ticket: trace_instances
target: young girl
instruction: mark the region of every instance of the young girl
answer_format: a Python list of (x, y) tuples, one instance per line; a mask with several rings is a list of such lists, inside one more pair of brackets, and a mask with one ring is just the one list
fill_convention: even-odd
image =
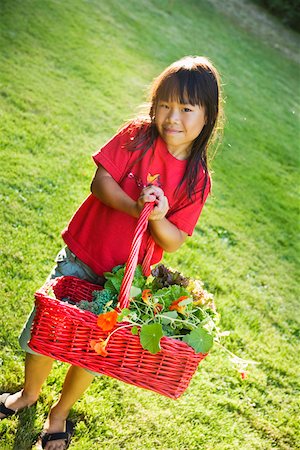
[[(164, 251), (171, 252), (176, 251), (193, 231), (211, 187), (211, 180), (208, 168), (208, 148), (215, 133), (220, 115), (220, 85), (217, 71), (208, 59), (200, 57), (185, 57), (169, 66), (155, 79), (151, 90), (149, 116), (135, 120), (128, 124), (99, 151), (93, 156), (97, 169), (91, 185), (91, 194), (78, 209), (62, 234), (66, 247), (58, 255), (55, 268), (50, 277), (71, 275), (99, 284), (103, 283), (102, 272), (109, 271), (115, 266), (126, 263), (137, 219), (145, 203), (155, 201), (155, 207), (149, 218), (149, 225), (142, 242), (138, 262), (141, 263), (145, 254), (148, 238), (152, 236), (155, 246), (151, 264), (161, 261)], [(71, 366), (67, 374), (59, 400), (52, 407), (45, 424), (40, 440), (40, 446), (48, 450), (62, 450), (68, 447), (72, 432), (72, 425), (67, 419), (72, 406), (90, 384), (95, 374), (78, 367)], [(14, 394), (3, 394), (0, 398), (0, 418), (8, 417), (17, 411), (36, 402), (41, 388), (51, 369), (53, 359), (33, 352), (27, 345), (30, 338), (30, 328), (34, 315), (33, 311), (20, 337), (20, 344), (26, 352), (25, 377), (24, 389)]]

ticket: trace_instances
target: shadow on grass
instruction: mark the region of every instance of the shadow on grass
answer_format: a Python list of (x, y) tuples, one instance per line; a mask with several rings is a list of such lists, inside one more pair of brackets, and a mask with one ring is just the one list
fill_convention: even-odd
[(12, 450), (30, 450), (37, 440), (38, 436), (34, 431), (35, 427), (36, 411), (37, 407), (36, 404), (28, 408), (27, 408), (19, 413), (19, 422), (17, 428), (14, 442)]

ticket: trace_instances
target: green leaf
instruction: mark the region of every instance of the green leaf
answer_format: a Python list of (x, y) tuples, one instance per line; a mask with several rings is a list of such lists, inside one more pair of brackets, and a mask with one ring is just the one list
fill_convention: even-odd
[(117, 294), (118, 292), (115, 287), (111, 280), (107, 280), (104, 285), (105, 286), (105, 290), (111, 292), (111, 294)]
[(111, 272), (104, 272), (103, 274), (106, 279), (110, 279), (117, 278), (124, 275), (125, 267), (124, 265), (119, 265), (114, 267)]
[(139, 330), (137, 326), (133, 326), (131, 329), (131, 333), (134, 335), (138, 335)]
[(178, 316), (177, 312), (175, 311), (167, 311), (169, 312), (165, 312), (161, 315), (163, 315), (162, 319), (162, 323), (165, 325), (167, 325), (171, 323), (172, 321), (172, 319), (176, 319)]
[(190, 296), (190, 294), (184, 287), (176, 285), (171, 285), (171, 286), (157, 290), (154, 294), (154, 298), (160, 303), (163, 303), (165, 309), (168, 309), (171, 304), (174, 300), (176, 300), (182, 296)]
[(158, 353), (161, 349), (160, 344), (160, 340), (163, 335), (162, 326), (161, 324), (157, 323), (154, 324), (144, 325), (141, 326), (140, 340), (142, 347), (147, 350), (151, 353), (154, 354)]
[(131, 311), (127, 308), (124, 308), (118, 316), (117, 321), (118, 322), (122, 322), (124, 318), (125, 317), (129, 315)]
[(106, 272), (105, 271), (104, 276), (107, 280), (104, 285), (105, 289), (107, 289), (113, 292), (119, 293), (122, 282), (123, 276), (124, 278), (125, 267), (121, 266), (115, 273), (111, 272)]
[(184, 336), (182, 340), (192, 347), (195, 351), (197, 353), (206, 353), (209, 351), (213, 344), (213, 339), (212, 335), (207, 332), (204, 328), (200, 327), (196, 328), (198, 329), (195, 329), (185, 336)]
[(135, 272), (133, 281), (133, 285), (141, 289), (142, 289), (146, 286), (145, 285), (147, 279), (143, 274), (142, 267), (141, 265), (137, 265)]
[(184, 306), (189, 304), (193, 302), (192, 298), (188, 298), (186, 299), (185, 299), (179, 302), (178, 305), (180, 306)]
[(131, 286), (130, 292), (129, 296), (132, 298), (136, 297), (142, 293), (140, 292), (142, 292), (140, 288), (133, 286)]
[(115, 266), (112, 270), (111, 273), (115, 274), (116, 273), (121, 269), (124, 268), (124, 265), (119, 265)]
[[(115, 293), (119, 293), (125, 271), (125, 266), (117, 266), (111, 270), (113, 272), (104, 272), (103, 276), (107, 279), (104, 285), (105, 289), (106, 289)], [(142, 269), (140, 265), (136, 267), (133, 283), (133, 287), (143, 289), (146, 282), (146, 278), (147, 277), (143, 276)], [(131, 296), (133, 297), (140, 294), (139, 293)]]

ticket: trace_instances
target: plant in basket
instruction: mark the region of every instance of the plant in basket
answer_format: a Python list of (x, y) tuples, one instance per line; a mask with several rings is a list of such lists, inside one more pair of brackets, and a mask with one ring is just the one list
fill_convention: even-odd
[[(179, 272), (159, 263), (152, 271), (148, 278), (143, 275), (141, 266), (137, 266), (130, 292), (130, 301), (129, 308), (118, 309), (118, 296), (124, 275), (125, 266), (117, 266), (110, 272), (105, 273), (106, 281), (103, 290), (93, 292), (93, 302), (82, 301), (77, 304), (79, 308), (88, 310), (98, 315), (97, 323), (100, 328), (107, 333), (107, 339), (91, 340), (90, 345), (95, 352), (105, 357), (109, 354), (106, 348), (111, 336), (125, 327), (130, 329), (132, 334), (139, 336), (141, 346), (153, 354), (160, 352), (161, 348), (160, 342), (163, 336), (183, 341), (197, 353), (206, 354), (216, 341), (220, 346), (220, 338), (229, 333), (220, 331), (218, 324), (220, 318), (215, 306), (212, 294), (205, 290), (201, 281), (186, 277)], [(238, 365), (238, 369), (242, 374), (249, 362), (237, 357), (222, 346), (225, 351), (230, 354), (233, 362)]]

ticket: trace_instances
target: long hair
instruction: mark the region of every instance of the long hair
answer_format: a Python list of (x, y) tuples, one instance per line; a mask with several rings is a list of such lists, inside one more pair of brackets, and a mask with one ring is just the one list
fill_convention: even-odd
[(178, 187), (178, 189), (186, 182), (187, 193), (190, 199), (192, 199), (199, 177), (200, 167), (205, 172), (205, 178), (202, 193), (203, 195), (210, 176), (209, 167), (208, 149), (214, 140), (219, 129), (219, 123), (222, 116), (220, 83), (219, 74), (209, 59), (197, 56), (187, 56), (175, 62), (169, 66), (153, 81), (150, 92), (148, 118), (141, 119), (139, 122), (140, 126), (134, 140), (129, 143), (129, 151), (142, 150), (139, 159), (143, 157), (158, 136), (158, 131), (155, 124), (155, 113), (157, 105), (159, 101), (177, 101), (183, 104), (188, 104), (201, 106), (205, 109), (206, 123), (198, 136), (193, 143), (187, 161), (187, 167), (184, 175)]

